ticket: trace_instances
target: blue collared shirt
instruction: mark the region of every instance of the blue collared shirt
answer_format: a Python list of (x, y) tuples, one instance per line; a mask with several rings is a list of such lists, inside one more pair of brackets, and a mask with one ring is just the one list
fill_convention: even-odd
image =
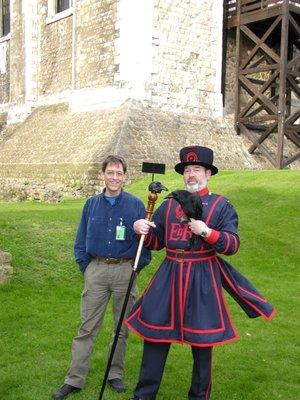
[[(74, 245), (74, 255), (81, 271), (84, 272), (92, 258), (96, 257), (113, 258), (126, 258), (134, 260), (136, 255), (139, 239), (133, 229), (133, 223), (140, 218), (145, 218), (145, 207), (141, 200), (134, 196), (126, 192), (122, 191), (113, 205), (106, 199), (104, 193), (98, 194), (88, 199), (85, 204), (82, 213)], [(151, 254), (149, 250), (143, 249), (141, 255), (138, 266), (139, 270), (151, 262)], [(116, 240), (116, 228), (120, 223), (121, 219), (125, 229), (125, 240)]]

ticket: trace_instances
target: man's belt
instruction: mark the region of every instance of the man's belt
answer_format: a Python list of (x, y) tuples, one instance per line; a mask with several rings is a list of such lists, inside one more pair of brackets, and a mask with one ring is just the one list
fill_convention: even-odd
[(173, 261), (186, 262), (192, 262), (201, 261), (205, 260), (210, 259), (216, 256), (216, 252), (212, 249), (208, 249), (199, 251), (186, 251), (182, 249), (171, 249), (167, 248), (167, 259), (169, 259)]
[(95, 260), (102, 263), (109, 264), (117, 264), (129, 262), (132, 259), (126, 258), (109, 258), (99, 257), (95, 257), (94, 260)]

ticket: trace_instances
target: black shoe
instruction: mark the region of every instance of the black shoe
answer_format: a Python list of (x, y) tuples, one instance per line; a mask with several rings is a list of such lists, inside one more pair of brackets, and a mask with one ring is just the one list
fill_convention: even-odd
[[(130, 400), (144, 400), (142, 398), (134, 396), (135, 397), (130, 398)], [(154, 399), (154, 398), (153, 397), (153, 399)]]
[(126, 391), (126, 387), (123, 383), (121, 379), (117, 378), (113, 379), (108, 380), (108, 384), (112, 390), (113, 390), (119, 393), (124, 392)]
[(66, 398), (69, 394), (81, 391), (81, 388), (79, 388), (72, 386), (68, 384), (63, 384), (59, 389), (59, 390), (54, 393), (53, 392), (52, 398), (56, 400), (60, 400)]

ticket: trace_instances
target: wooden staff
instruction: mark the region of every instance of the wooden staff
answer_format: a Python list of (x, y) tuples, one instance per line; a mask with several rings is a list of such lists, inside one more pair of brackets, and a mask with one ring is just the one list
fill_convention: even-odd
[[(118, 323), (115, 334), (114, 339), (109, 357), (106, 368), (105, 374), (103, 380), (101, 389), (98, 400), (102, 400), (109, 372), (112, 362), (113, 357), (115, 352), (119, 335), (122, 325), (128, 302), (131, 290), (135, 279), (137, 275), (137, 271), (138, 263), (140, 258), (143, 245), (145, 238), (144, 233), (140, 238), (138, 247), (130, 279), (125, 298)], [(164, 186), (160, 182), (154, 181), (149, 185), (149, 189), (150, 193), (148, 197), (148, 202), (146, 211), (146, 215), (145, 219), (150, 221), (152, 217), (156, 201), (158, 197), (157, 193), (161, 193), (162, 190), (169, 190)]]

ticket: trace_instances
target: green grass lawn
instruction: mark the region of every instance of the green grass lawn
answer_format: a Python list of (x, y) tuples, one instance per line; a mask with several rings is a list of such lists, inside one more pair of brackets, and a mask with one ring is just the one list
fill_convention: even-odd
[[(300, 171), (223, 171), (211, 179), (210, 190), (228, 197), (239, 212), (241, 245), (239, 253), (230, 258), (233, 265), (250, 279), (277, 309), (277, 314), (271, 323), (259, 318), (250, 321), (233, 300), (227, 296), (233, 319), (240, 336), (238, 342), (214, 348), (212, 400), (295, 400), (299, 398), (299, 257), (300, 253), (299, 232), (299, 198)], [(70, 361), (70, 345), (79, 325), (79, 305), (83, 279), (73, 259), (73, 241), (84, 200), (70, 199), (58, 204), (44, 204), (31, 202), (17, 203), (0, 203), (0, 243), (13, 257), (14, 273), (10, 283), (0, 286), (0, 400), (36, 400), (50, 399), (53, 391), (62, 383)], [(191, 376), (192, 360), (189, 346), (173, 345), (169, 355), (158, 400), (186, 400)], [(85, 389), (70, 398), (79, 399), (98, 399), (107, 358), (107, 350), (112, 327), (110, 308), (104, 322), (102, 332), (97, 341)], [(116, 395), (107, 387), (104, 398), (108, 400), (129, 399), (137, 381), (142, 349), (142, 341), (130, 333), (127, 356), (125, 378), (128, 388), (127, 393)], [(153, 254), (153, 263), (138, 276), (138, 285), (142, 291), (164, 256), (162, 251)], [(181, 177), (173, 172), (155, 176), (171, 190), (182, 187)], [(127, 190), (139, 196), (146, 202), (149, 176), (128, 186)], [(165, 196), (164, 192), (157, 203)]]

